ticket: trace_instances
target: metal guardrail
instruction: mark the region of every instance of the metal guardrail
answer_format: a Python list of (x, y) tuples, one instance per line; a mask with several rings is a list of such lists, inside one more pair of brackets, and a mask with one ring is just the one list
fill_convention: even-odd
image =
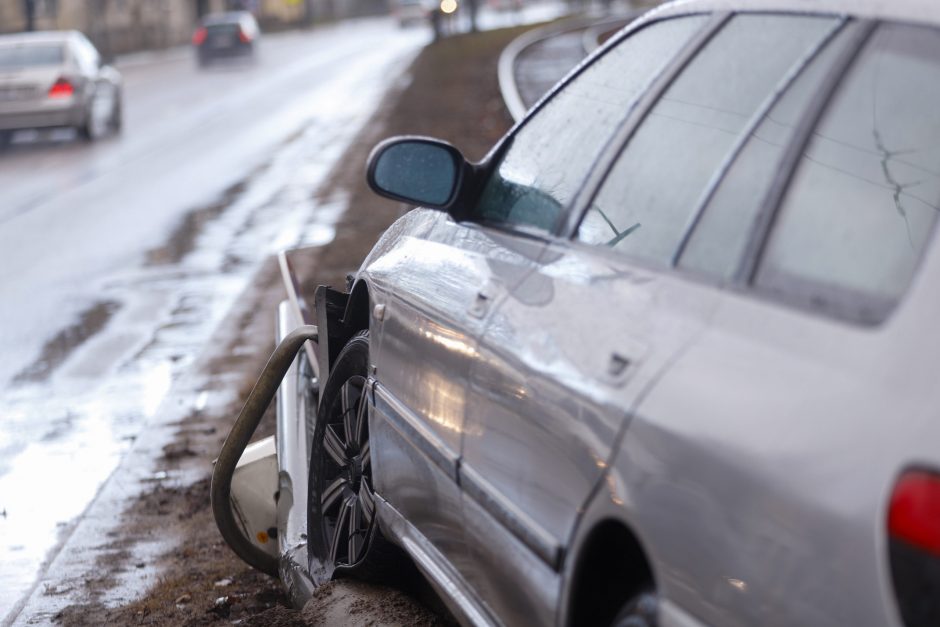
[(512, 119), (517, 122), (523, 118), (529, 107), (522, 99), (516, 78), (515, 71), (518, 58), (527, 49), (539, 43), (560, 35), (580, 30), (584, 31), (581, 42), (585, 54), (589, 54), (599, 47), (598, 39), (601, 35), (614, 29), (617, 24), (626, 25), (640, 13), (599, 20), (598, 16), (581, 16), (543, 26), (526, 32), (512, 41), (501, 53), (498, 64), (498, 78), (501, 94)]
[(623, 16), (602, 21), (584, 29), (581, 44), (586, 54), (592, 54), (601, 44), (600, 38), (605, 34), (614, 30), (618, 30), (629, 23), (639, 15), (639, 12), (627, 16)]
[(556, 36), (585, 28), (596, 21), (597, 17), (579, 17), (554, 23), (527, 31), (512, 41), (501, 53), (498, 64), (498, 78), (501, 94), (511, 116), (517, 122), (523, 118), (528, 108), (521, 98), (515, 75), (515, 68), (518, 57), (526, 49), (538, 43)]

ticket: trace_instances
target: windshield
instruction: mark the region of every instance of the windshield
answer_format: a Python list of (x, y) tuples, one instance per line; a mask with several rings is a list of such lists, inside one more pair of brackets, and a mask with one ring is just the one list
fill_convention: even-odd
[(14, 69), (45, 66), (60, 65), (64, 60), (64, 47), (60, 44), (22, 44), (20, 45), (0, 47), (0, 69)]

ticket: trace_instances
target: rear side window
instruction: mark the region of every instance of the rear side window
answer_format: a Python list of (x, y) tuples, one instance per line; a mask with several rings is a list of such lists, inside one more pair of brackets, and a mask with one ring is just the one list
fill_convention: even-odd
[(632, 35), (587, 68), (570, 84), (553, 98), (516, 133), (506, 154), (486, 185), (473, 215), (482, 220), (551, 230), (582, 184), (591, 166), (610, 136), (651, 82), (706, 21), (705, 16), (694, 16), (655, 23)]
[(578, 238), (586, 243), (609, 246), (630, 256), (658, 265), (670, 265), (706, 188), (745, 133), (750, 123), (790, 70), (830, 34), (836, 22), (835, 18), (765, 14), (735, 16), (699, 53), (657, 103), (639, 127), (602, 186), (579, 229)]
[(701, 217), (679, 261), (680, 268), (724, 281), (731, 281), (737, 273), (767, 192), (780, 172), (785, 153), (792, 141), (802, 118), (816, 95), (825, 85), (834, 63), (854, 41), (843, 30), (825, 47), (799, 75), (788, 90), (763, 119), (735, 159), (734, 165), (721, 183)]
[(207, 32), (211, 35), (227, 35), (236, 36), (240, 29), (239, 23), (234, 22), (229, 23), (216, 23), (207, 25), (206, 28)]
[(940, 33), (935, 29), (897, 25), (880, 26), (854, 65), (808, 145), (777, 216), (755, 276), (756, 287), (862, 322), (876, 322), (883, 319), (907, 288), (931, 236), (940, 203)]
[(64, 47), (60, 44), (41, 45), (37, 44), (26, 44), (0, 47), (0, 69), (21, 69), (25, 68), (60, 65), (64, 63)]

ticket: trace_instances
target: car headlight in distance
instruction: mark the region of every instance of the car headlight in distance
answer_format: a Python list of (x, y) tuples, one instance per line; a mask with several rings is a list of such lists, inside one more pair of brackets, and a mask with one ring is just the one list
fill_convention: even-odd
[(903, 622), (908, 627), (940, 627), (940, 473), (919, 469), (910, 469), (901, 474), (894, 487), (890, 501), (887, 525), (891, 574), (896, 598)]

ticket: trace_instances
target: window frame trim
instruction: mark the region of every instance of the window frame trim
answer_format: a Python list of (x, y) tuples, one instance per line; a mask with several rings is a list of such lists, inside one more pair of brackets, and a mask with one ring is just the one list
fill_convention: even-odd
[(777, 174), (766, 191), (751, 227), (744, 250), (732, 279), (732, 283), (753, 290), (758, 269), (780, 212), (783, 201), (789, 190), (802, 156), (821, 120), (829, 109), (832, 102), (857, 62), (868, 41), (882, 22), (871, 20), (851, 20), (858, 28), (853, 32), (848, 33), (849, 41), (829, 69), (826, 76), (802, 113), (793, 135), (782, 156)]
[[(619, 158), (657, 103), (699, 53), (724, 27), (735, 13), (729, 11), (706, 13), (706, 21), (697, 33), (693, 35), (673, 58), (649, 84), (637, 100), (632, 110), (618, 126), (602, 148), (566, 211), (560, 216), (559, 223), (554, 230), (562, 239), (575, 240), (578, 229), (584, 217)], [(649, 26), (671, 19), (680, 19), (704, 14), (700, 13), (690, 13), (648, 22)]]
[[(818, 58), (823, 51), (836, 41), (845, 30), (850, 27), (851, 18), (844, 16), (831, 16), (836, 21), (832, 27), (811, 50), (807, 51), (778, 83), (757, 109), (726, 157), (719, 165), (699, 198), (692, 214), (684, 229), (678, 245), (670, 260), (669, 265), (678, 268), (682, 257), (707, 210), (711, 206), (716, 194), (752, 139), (752, 136), (785, 95), (790, 93), (795, 83)], [(822, 84), (827, 85), (828, 75)]]
[[(906, 288), (895, 298), (884, 299), (867, 293), (812, 279), (803, 279), (783, 273), (776, 273), (776, 278), (770, 283), (758, 284), (757, 279), (773, 232), (783, 208), (783, 203), (792, 186), (793, 180), (800, 165), (800, 158), (809, 145), (824, 116), (832, 110), (833, 102), (840, 93), (851, 74), (858, 66), (873, 37), (883, 28), (891, 26), (911, 26), (930, 29), (940, 34), (940, 26), (929, 24), (915, 24), (894, 20), (870, 20), (857, 20), (859, 27), (857, 45), (850, 59), (832, 84), (824, 83), (827, 90), (816, 95), (821, 103), (807, 129), (797, 128), (807, 134), (801, 143), (793, 142), (788, 147), (794, 154), (794, 160), (788, 170), (781, 169), (777, 178), (780, 182), (779, 188), (770, 187), (765, 201), (775, 203), (765, 229), (760, 235), (761, 239), (751, 258), (742, 257), (742, 269), (750, 273), (736, 287), (762, 299), (775, 301), (809, 313), (865, 327), (878, 327), (886, 323), (908, 296), (918, 277), (940, 228), (940, 219), (935, 220), (927, 236), (927, 241), (914, 267)], [(836, 295), (822, 306), (816, 295), (821, 288)], [(744, 261), (753, 265), (743, 267)]]

